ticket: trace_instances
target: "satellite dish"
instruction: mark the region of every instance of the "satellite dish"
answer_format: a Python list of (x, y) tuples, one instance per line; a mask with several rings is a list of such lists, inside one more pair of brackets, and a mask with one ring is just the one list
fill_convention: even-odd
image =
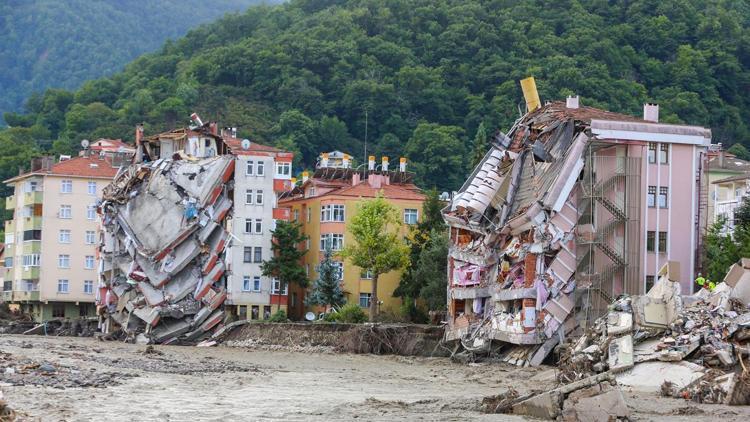
[(81, 142), (81, 147), (85, 149), (88, 148), (89, 144), (89, 140), (85, 139), (84, 138)]
[(315, 319), (315, 314), (312, 312), (307, 312), (305, 316), (305, 319), (308, 321), (314, 321)]
[(249, 139), (243, 139), (241, 143), (241, 145), (244, 150), (248, 150), (250, 148), (251, 142)]

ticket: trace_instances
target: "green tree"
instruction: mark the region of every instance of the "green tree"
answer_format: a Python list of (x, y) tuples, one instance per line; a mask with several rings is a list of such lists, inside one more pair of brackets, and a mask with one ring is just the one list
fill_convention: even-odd
[(327, 243), (324, 253), (324, 260), (317, 266), (318, 277), (313, 283), (311, 292), (309, 296), (306, 300), (306, 305), (315, 305), (324, 306), (327, 312), (329, 306), (337, 308), (347, 302), (342, 291), (339, 278), (339, 269), (334, 263), (332, 258), (333, 254), (331, 249), (331, 245)]
[(307, 250), (300, 247), (308, 237), (301, 233), (301, 225), (296, 222), (291, 222), (280, 220), (276, 223), (276, 228), (272, 231), (273, 237), (272, 248), (273, 256), (261, 264), (261, 271), (264, 276), (276, 278), (279, 281), (281, 290), (293, 284), (303, 288), (307, 287), (308, 283), (305, 269), (301, 261)]
[(480, 122), (479, 126), (478, 126), (474, 140), (472, 154), (471, 168), (476, 167), (482, 160), (484, 156), (489, 149), (488, 139), (486, 130), (483, 122)]
[(342, 252), (342, 256), (349, 260), (354, 265), (372, 274), (372, 293), (369, 314), (370, 321), (374, 321), (379, 311), (377, 290), (380, 275), (407, 267), (409, 263), (409, 249), (399, 237), (399, 229), (401, 222), (397, 210), (387, 202), (385, 198), (379, 194), (376, 198), (362, 202), (359, 206), (349, 226), (354, 242), (347, 245)]
[(750, 160), (750, 151), (743, 145), (739, 143), (736, 143), (730, 147), (727, 151), (728, 152), (735, 155), (738, 158), (744, 160)]
[(422, 286), (419, 292), (419, 297), (425, 301), (429, 310), (445, 310), (447, 299), (446, 287), (448, 282), (446, 270), (447, 266), (448, 247), (449, 243), (447, 232), (443, 231), (432, 231), (429, 243), (421, 252), (419, 258), (418, 263), (414, 272), (414, 277), (417, 285)]
[(452, 126), (447, 126), (431, 123), (420, 123), (407, 143), (405, 148), (407, 157), (411, 160), (411, 165), (417, 174), (417, 181), (422, 186), (435, 186), (441, 190), (455, 190), (459, 188), (465, 178), (465, 148), (461, 138), (463, 131), (460, 127)]

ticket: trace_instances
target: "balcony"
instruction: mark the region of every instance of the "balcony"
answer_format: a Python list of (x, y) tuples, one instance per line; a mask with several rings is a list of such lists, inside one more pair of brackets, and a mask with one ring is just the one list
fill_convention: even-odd
[(20, 277), (26, 280), (38, 280), (40, 277), (40, 267), (23, 267), (22, 276)]
[(24, 206), (37, 204), (41, 204), (43, 199), (43, 192), (39, 191), (34, 191), (30, 192), (27, 192), (23, 194), (22, 206)]
[(42, 230), (42, 216), (34, 216), (32, 217), (23, 217), (23, 225), (24, 223), (23, 230)]
[(16, 205), (16, 203), (15, 196), (13, 195), (6, 197), (6, 201), (5, 208), (6, 210), (10, 210), (15, 209)]
[[(15, 255), (15, 244), (7, 244), (5, 245), (4, 256), (7, 257), (14, 257)], [(6, 231), (6, 233), (10, 233), (8, 232)]]
[(7, 233), (15, 233), (15, 220), (6, 220), (4, 224), (4, 232)]
[(40, 240), (32, 240), (28, 241), (23, 241), (23, 255), (36, 254), (40, 254), (42, 247)]
[(2, 294), (2, 301), (5, 302), (11, 302), (13, 297), (12, 291), (3, 291)]
[(27, 301), (39, 301), (40, 293), (39, 291), (23, 291), (18, 290), (11, 292), (13, 293), (12, 297), (12, 301), (16, 302)]

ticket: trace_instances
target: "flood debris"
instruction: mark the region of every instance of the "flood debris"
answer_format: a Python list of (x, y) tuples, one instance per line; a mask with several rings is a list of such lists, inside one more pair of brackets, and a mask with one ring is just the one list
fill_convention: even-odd
[(98, 209), (102, 216), (103, 234), (100, 245), (99, 288), (97, 294), (100, 330), (106, 337), (121, 333), (127, 340), (144, 344), (155, 343), (196, 343), (205, 339), (222, 323), (224, 317), (223, 304), (226, 297), (225, 252), (229, 244), (230, 234), (225, 227), (232, 208), (231, 194), (234, 168), (232, 155), (216, 155), (225, 150), (221, 139), (205, 124), (160, 135), (153, 139), (169, 138), (175, 151), (170, 158), (157, 158), (160, 143), (143, 138), (142, 127), (136, 131), (136, 153), (133, 164), (122, 168), (106, 189)]

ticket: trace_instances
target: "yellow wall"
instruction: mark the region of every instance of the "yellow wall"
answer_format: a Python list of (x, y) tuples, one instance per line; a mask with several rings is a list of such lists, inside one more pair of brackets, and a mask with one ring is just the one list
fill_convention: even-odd
[[(303, 231), (310, 239), (310, 247), (305, 257), (305, 263), (310, 266), (309, 279), (312, 283), (317, 277), (316, 267), (322, 258), (324, 253), (320, 250), (320, 240), (321, 230), (325, 233), (341, 233), (337, 227), (343, 227), (344, 239), (344, 247), (354, 242), (354, 236), (347, 230), (357, 210), (357, 205), (361, 202), (372, 198), (357, 198), (331, 195), (327, 196), (301, 199), (289, 204), (280, 204), (291, 208), (292, 220), (296, 209), (299, 213), (299, 221), (302, 225)], [(344, 260), (344, 275), (343, 286), (348, 303), (359, 303), (359, 293), (372, 293), (372, 281), (360, 278), (360, 268), (352, 265), (348, 260)], [(378, 299), (383, 302), (380, 311), (397, 313), (402, 303), (401, 299), (393, 296), (393, 292), (399, 284), (401, 276), (401, 271), (394, 271), (380, 275), (378, 283)], [(325, 204), (345, 204), (345, 223), (320, 223), (320, 217), (321, 202)], [(420, 220), (422, 216), (422, 201), (410, 200), (387, 199), (398, 211), (402, 222), (405, 208), (418, 209)], [(402, 237), (406, 237), (410, 226), (403, 224), (400, 229)], [(311, 218), (309, 224), (306, 219), (306, 207), (311, 207)], [(338, 261), (343, 260), (339, 255), (333, 258)]]

